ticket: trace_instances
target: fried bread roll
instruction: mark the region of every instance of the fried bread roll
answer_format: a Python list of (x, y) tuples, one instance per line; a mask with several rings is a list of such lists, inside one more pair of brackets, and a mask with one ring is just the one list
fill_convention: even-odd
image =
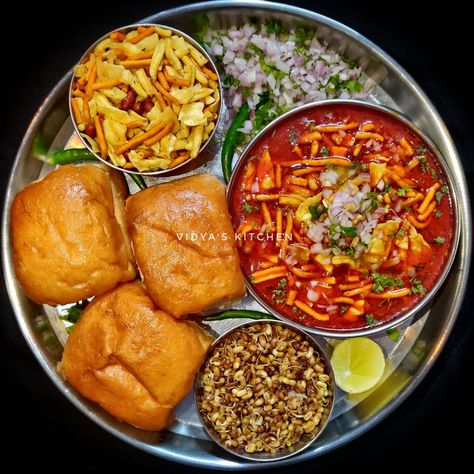
[(135, 279), (136, 272), (128, 236), (124, 224), (124, 201), (128, 193), (123, 175), (104, 165), (63, 165), (39, 181), (33, 182), (17, 194), (13, 202), (11, 212), (11, 230), (14, 261), (17, 278), (26, 295), (37, 303), (53, 305), (70, 303), (103, 293), (115, 287), (119, 283)]
[(74, 327), (65, 347), (59, 370), (63, 377), (84, 396), (98, 403), (107, 411), (121, 420), (145, 430), (162, 430), (172, 421), (172, 408), (187, 394), (212, 339), (195, 323), (177, 320), (163, 311), (158, 310), (139, 281), (122, 285), (92, 301), (84, 311), (79, 321)]
[(244, 295), (245, 291), (237, 251), (235, 245), (234, 233), (225, 198), (225, 189), (222, 183), (212, 175), (202, 174), (188, 177), (152, 187), (128, 198), (126, 205), (127, 221), (136, 259), (148, 292), (158, 306), (176, 317), (199, 312), (207, 308), (233, 300)]

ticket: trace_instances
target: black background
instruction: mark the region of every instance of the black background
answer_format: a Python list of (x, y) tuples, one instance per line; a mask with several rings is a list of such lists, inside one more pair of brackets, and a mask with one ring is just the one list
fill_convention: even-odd
[[(86, 472), (105, 470), (158, 470), (162, 472), (195, 472), (190, 468), (163, 461), (129, 447), (97, 427), (69, 403), (55, 388), (40, 368), (23, 339), (12, 312), (4, 286), (1, 285), (0, 341), (2, 370), (2, 430), (7, 442), (2, 448), (0, 465), (13, 462), (18, 470), (32, 464), (52, 471), (78, 469)], [(2, 198), (15, 154), (30, 119), (45, 96), (95, 39), (111, 29), (186, 2), (169, 0), (165, 2), (65, 2), (59, 8), (44, 2), (28, 7), (20, 2), (10, 3), (8, 15), (4, 15), (2, 41), (2, 90), (0, 101), (2, 166), (0, 172)], [(321, 458), (282, 470), (287, 473), (324, 472), (345, 468), (357, 472), (391, 468), (406, 469), (413, 458), (426, 470), (446, 461), (454, 467), (460, 461), (470, 462), (470, 451), (463, 448), (463, 437), (458, 431), (460, 427), (472, 430), (472, 391), (467, 388), (473, 376), (473, 292), (469, 290), (462, 310), (448, 343), (432, 371), (409, 399), (399, 409), (371, 431), (349, 445)], [(432, 100), (446, 122), (460, 153), (469, 184), (473, 183), (473, 160), (472, 79), (466, 69), (474, 56), (468, 22), (461, 6), (453, 2), (421, 12), (413, 10), (416, 2), (354, 2), (334, 1), (297, 1), (291, 2), (329, 16), (355, 29), (379, 45), (411, 73)]]

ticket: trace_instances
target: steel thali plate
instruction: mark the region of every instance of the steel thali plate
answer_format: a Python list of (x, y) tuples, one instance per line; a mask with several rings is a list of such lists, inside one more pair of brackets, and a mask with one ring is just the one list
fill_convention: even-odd
[[(34, 117), (18, 152), (7, 191), (2, 226), (2, 249), (5, 279), (12, 305), (23, 334), (42, 367), (61, 392), (88, 417), (121, 440), (159, 457), (198, 467), (234, 470), (245, 470), (286, 465), (313, 458), (347, 443), (372, 427), (394, 410), (415, 388), (425, 376), (440, 353), (459, 311), (466, 287), (471, 249), (471, 222), (467, 187), (457, 151), (443, 122), (432, 104), (417, 84), (404, 69), (378, 47), (356, 32), (337, 22), (312, 12), (287, 5), (258, 1), (220, 1), (200, 3), (165, 11), (144, 20), (170, 25), (193, 35), (196, 14), (207, 14), (211, 29), (240, 24), (250, 17), (278, 17), (288, 26), (304, 23), (316, 27), (318, 37), (327, 42), (330, 47), (340, 50), (359, 60), (366, 74), (378, 84), (369, 100), (392, 107), (400, 111), (433, 140), (443, 154), (454, 177), (455, 194), (459, 202), (461, 235), (457, 256), (449, 276), (427, 311), (415, 321), (409, 321), (400, 328), (402, 336), (396, 343), (383, 334), (374, 338), (381, 344), (389, 360), (382, 382), (371, 392), (362, 396), (349, 396), (337, 391), (333, 416), (325, 432), (311, 448), (295, 457), (275, 463), (256, 464), (228, 455), (209, 440), (199, 423), (190, 395), (176, 409), (176, 421), (170, 430), (160, 433), (145, 432), (122, 423), (79, 395), (61, 379), (55, 368), (67, 337), (63, 321), (58, 319), (58, 312), (54, 308), (35, 305), (24, 296), (15, 279), (9, 235), (9, 209), (14, 196), (19, 190), (51, 169), (31, 157), (32, 140), (41, 132), (55, 149), (73, 144), (76, 139), (68, 113), (67, 93), (70, 75), (65, 76), (51, 92)], [(218, 145), (213, 144), (207, 148), (197, 168), (184, 170), (189, 174), (197, 172), (209, 172), (221, 177)], [(230, 328), (234, 321), (216, 321), (210, 328), (218, 334)], [(262, 309), (250, 296), (232, 307)], [(158, 178), (146, 177), (148, 184), (174, 179), (172, 175)], [(137, 190), (130, 182), (132, 192)], [(331, 340), (321, 342), (331, 345)]]

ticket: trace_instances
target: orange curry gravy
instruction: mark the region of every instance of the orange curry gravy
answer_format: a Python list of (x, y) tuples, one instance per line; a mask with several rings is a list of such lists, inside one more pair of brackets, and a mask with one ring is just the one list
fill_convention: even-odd
[(408, 127), (389, 115), (357, 105), (335, 104), (304, 111), (290, 117), (256, 143), (236, 178), (231, 208), (243, 271), (259, 295), (270, 305), (294, 321), (310, 326), (337, 329), (353, 329), (376, 325), (398, 316), (412, 307), (431, 290), (446, 264), (453, 238), (454, 219), (450, 194), (443, 171), (426, 143)]

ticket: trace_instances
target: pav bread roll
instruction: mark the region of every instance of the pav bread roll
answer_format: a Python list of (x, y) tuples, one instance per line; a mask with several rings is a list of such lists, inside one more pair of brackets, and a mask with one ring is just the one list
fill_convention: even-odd
[(195, 323), (177, 320), (165, 312), (157, 309), (139, 281), (122, 285), (95, 299), (87, 307), (74, 327), (65, 347), (59, 370), (63, 377), (84, 396), (98, 403), (107, 411), (121, 420), (145, 430), (160, 430), (171, 424), (173, 408), (188, 392), (212, 339)]
[(126, 203), (126, 211), (128, 227), (136, 259), (148, 292), (157, 305), (176, 317), (199, 312), (207, 308), (239, 298), (245, 293), (244, 285), (234, 238), (234, 232), (226, 203), (224, 185), (212, 175), (200, 174), (158, 185), (129, 197)]
[(115, 287), (118, 283), (134, 280), (136, 273), (131, 247), (125, 226), (124, 201), (128, 193), (123, 175), (103, 165), (64, 165), (39, 181), (31, 183), (16, 195), (11, 208), (11, 231), (15, 269), (19, 283), (28, 297), (40, 304), (58, 305), (70, 303), (103, 293)]

